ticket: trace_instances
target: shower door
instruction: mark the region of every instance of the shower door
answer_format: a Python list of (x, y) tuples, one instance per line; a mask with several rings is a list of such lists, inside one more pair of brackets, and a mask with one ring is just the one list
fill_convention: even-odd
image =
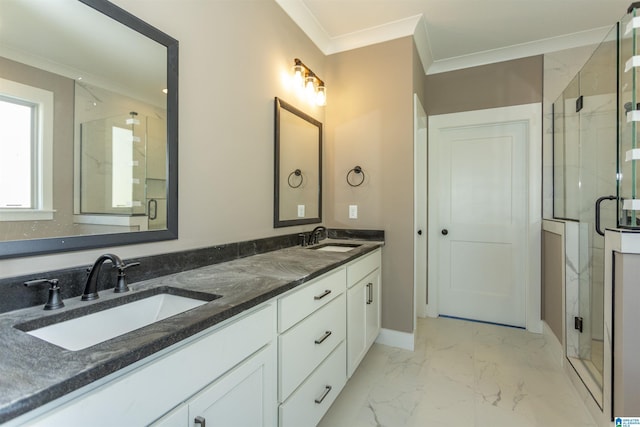
[(567, 255), (568, 263), (565, 294), (566, 298), (566, 353), (571, 363), (590, 389), (597, 402), (602, 405), (604, 298), (604, 237), (597, 231), (616, 226), (616, 202), (608, 197), (616, 195), (617, 89), (617, 28), (614, 27), (554, 106), (555, 119), (554, 128), (554, 217), (572, 220), (567, 225)]

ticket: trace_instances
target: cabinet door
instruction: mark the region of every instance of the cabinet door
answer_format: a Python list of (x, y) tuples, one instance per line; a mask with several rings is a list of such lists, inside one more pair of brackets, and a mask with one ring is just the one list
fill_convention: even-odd
[(152, 423), (150, 427), (184, 427), (188, 425), (189, 421), (188, 407), (186, 404), (182, 404), (158, 420)]
[(366, 319), (366, 308), (367, 289), (365, 281), (361, 281), (347, 291), (347, 374), (349, 378), (353, 373), (364, 356), (367, 347), (365, 331)]
[(209, 386), (189, 401), (189, 426), (197, 427), (208, 421), (209, 425), (230, 427), (265, 426), (273, 426), (277, 424), (276, 413), (276, 378), (275, 373), (276, 345), (270, 345), (265, 348)]
[(379, 333), (381, 325), (381, 307), (380, 300), (381, 302), (380, 277), (380, 271), (379, 269), (375, 271), (365, 279), (366, 297), (366, 352), (376, 339)]

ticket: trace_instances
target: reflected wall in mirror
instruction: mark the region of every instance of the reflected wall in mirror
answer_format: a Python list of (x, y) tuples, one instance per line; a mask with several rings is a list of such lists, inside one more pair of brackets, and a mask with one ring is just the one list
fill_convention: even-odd
[[(177, 116), (178, 42), (115, 5), (105, 0), (2, 0), (0, 6), (0, 87), (1, 129), (15, 128), (12, 133), (0, 131), (0, 258), (172, 239), (177, 238)], [(20, 121), (15, 114), (23, 114), (24, 121)]]
[(296, 225), (317, 223), (321, 222), (322, 200), (322, 123), (280, 99), (275, 97), (275, 135), (274, 208), (274, 227), (282, 227)]

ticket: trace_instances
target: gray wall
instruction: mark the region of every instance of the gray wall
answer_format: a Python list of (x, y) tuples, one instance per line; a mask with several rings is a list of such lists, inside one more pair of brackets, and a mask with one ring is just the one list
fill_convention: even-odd
[(543, 58), (541, 55), (475, 67), (443, 73), (428, 75), (426, 81), (426, 103), (425, 107), (429, 115), (441, 114), (518, 105), (542, 101)]
[(561, 344), (564, 345), (563, 334), (563, 317), (564, 309), (562, 305), (562, 297), (563, 291), (562, 287), (564, 282), (563, 277), (564, 270), (563, 265), (565, 257), (563, 251), (563, 236), (543, 230), (542, 233), (542, 301), (541, 314), (543, 319), (549, 326)]
[(637, 417), (640, 406), (640, 384), (638, 380), (640, 376), (640, 365), (638, 357), (640, 353), (640, 334), (638, 334), (638, 324), (640, 320), (640, 287), (638, 283), (640, 276), (640, 255), (614, 253), (614, 308), (613, 315), (614, 319), (613, 364), (613, 415), (624, 417)]

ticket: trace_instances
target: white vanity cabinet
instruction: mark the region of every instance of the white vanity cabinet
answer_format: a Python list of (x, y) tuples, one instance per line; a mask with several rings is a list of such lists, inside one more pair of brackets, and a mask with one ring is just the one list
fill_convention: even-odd
[(169, 427), (206, 426), (207, 421), (210, 425), (227, 426), (276, 426), (275, 390), (274, 386), (276, 379), (272, 369), (276, 361), (276, 345), (267, 346), (197, 394), (187, 402), (181, 405), (159, 420), (151, 425), (155, 427)]
[(280, 334), (278, 338), (279, 416), (280, 427), (300, 427), (316, 425), (331, 405), (346, 383), (346, 352), (345, 348), (346, 328), (346, 269), (342, 267), (324, 275), (278, 300), (279, 315), (278, 330)]
[[(225, 425), (274, 426), (277, 420), (276, 359), (276, 307), (272, 304), (264, 304), (257, 309), (207, 333), (206, 331), (157, 357), (153, 357), (123, 374), (110, 376), (91, 385), (91, 391), (80, 390), (73, 395), (78, 396), (63, 403), (55, 401), (45, 407), (43, 412), (36, 417), (16, 419), (16, 425), (43, 426), (70, 426), (77, 425), (110, 426), (156, 425), (169, 426), (193, 426), (195, 417), (226, 420)], [(216, 425), (212, 420), (209, 425)]]
[(349, 378), (362, 360), (380, 332), (381, 324), (381, 306), (380, 302), (381, 290), (381, 251), (377, 250), (347, 266), (347, 373)]
[(126, 426), (151, 425), (157, 427), (237, 426), (290, 427), (316, 426), (330, 407), (380, 332), (380, 290), (381, 250), (378, 249), (297, 287), (284, 294), (179, 343), (9, 422), (6, 426)]

